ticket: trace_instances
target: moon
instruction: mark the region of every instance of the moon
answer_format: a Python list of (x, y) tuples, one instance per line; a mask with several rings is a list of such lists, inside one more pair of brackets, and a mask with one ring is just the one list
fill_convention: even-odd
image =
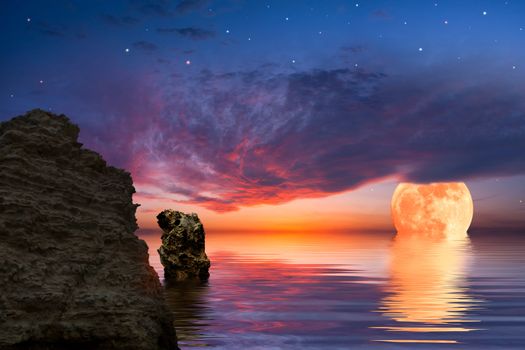
[(391, 203), (391, 209), (393, 221), (398, 234), (407, 233), (435, 237), (464, 237), (473, 219), (473, 201), (469, 190), (465, 183), (459, 182), (444, 183), (417, 184), (409, 183), (401, 183), (395, 188)]

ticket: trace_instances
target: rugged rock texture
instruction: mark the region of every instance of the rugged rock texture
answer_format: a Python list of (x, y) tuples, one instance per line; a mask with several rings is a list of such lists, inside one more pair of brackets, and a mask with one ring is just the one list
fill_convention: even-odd
[(70, 123), (67, 117), (54, 115), (41, 110), (35, 110), (0, 124), (0, 349), (176, 349), (176, 344), (172, 316), (166, 308), (157, 274), (149, 264), (146, 244), (133, 234), (137, 227), (135, 216), (136, 205), (132, 203), (133, 184), (129, 173), (107, 165), (97, 153), (84, 149), (77, 143), (78, 127)]
[(157, 217), (159, 226), (163, 230), (162, 239), (162, 245), (158, 250), (161, 262), (164, 266), (165, 278), (179, 280), (197, 277), (201, 279), (207, 279), (209, 275), (210, 261), (205, 252), (205, 234), (203, 226), (196, 213), (186, 214), (178, 211), (170, 210), (163, 210)]

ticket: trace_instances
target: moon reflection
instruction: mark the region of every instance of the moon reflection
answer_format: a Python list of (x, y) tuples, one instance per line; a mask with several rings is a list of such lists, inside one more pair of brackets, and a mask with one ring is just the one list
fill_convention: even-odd
[[(467, 235), (454, 235), (459, 239), (433, 238), (423, 235), (403, 235), (397, 234), (390, 249), (389, 281), (385, 290), (387, 294), (381, 301), (379, 311), (390, 320), (389, 325), (375, 328), (382, 328), (389, 332), (403, 332), (404, 338), (400, 339), (394, 336), (390, 339), (378, 340), (389, 342), (455, 343), (452, 334), (456, 332), (468, 332), (478, 329), (472, 326), (477, 320), (470, 318), (469, 313), (479, 302), (469, 295), (465, 278), (471, 248), (469, 239)], [(413, 339), (405, 339), (407, 333), (413, 335)], [(439, 336), (430, 336), (429, 334), (439, 334)]]

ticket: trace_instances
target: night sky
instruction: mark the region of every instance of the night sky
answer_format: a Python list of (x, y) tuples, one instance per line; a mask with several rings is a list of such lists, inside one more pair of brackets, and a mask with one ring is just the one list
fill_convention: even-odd
[(135, 200), (142, 205), (138, 215), (141, 227), (154, 227), (154, 214), (166, 206), (200, 213), (211, 227), (335, 227), (390, 228), (389, 203), (396, 182), (466, 181), (475, 201), (475, 226), (525, 228), (525, 1), (200, 1), (56, 1), (0, 1), (0, 109), (0, 120), (6, 120), (36, 107), (67, 115), (81, 127), (81, 143), (101, 153), (110, 164), (130, 170), (137, 189)]

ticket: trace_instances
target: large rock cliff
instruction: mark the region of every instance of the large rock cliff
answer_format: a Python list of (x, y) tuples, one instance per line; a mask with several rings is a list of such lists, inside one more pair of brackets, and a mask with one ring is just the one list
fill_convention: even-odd
[(196, 213), (186, 214), (181, 212), (167, 209), (158, 214), (157, 218), (159, 226), (163, 230), (162, 239), (162, 245), (158, 250), (161, 262), (164, 267), (165, 279), (180, 280), (191, 278), (207, 279), (209, 275), (210, 261), (205, 252), (205, 234), (203, 226)]
[(40, 110), (34, 110), (24, 115), (0, 124), (0, 348), (59, 349), (176, 349), (176, 339), (171, 316), (165, 305), (158, 276), (149, 264), (146, 244), (133, 234), (137, 228), (135, 216), (136, 205), (132, 203), (133, 184), (129, 173), (110, 166), (95, 152), (83, 148), (77, 141), (79, 128), (62, 115), (56, 115)]

